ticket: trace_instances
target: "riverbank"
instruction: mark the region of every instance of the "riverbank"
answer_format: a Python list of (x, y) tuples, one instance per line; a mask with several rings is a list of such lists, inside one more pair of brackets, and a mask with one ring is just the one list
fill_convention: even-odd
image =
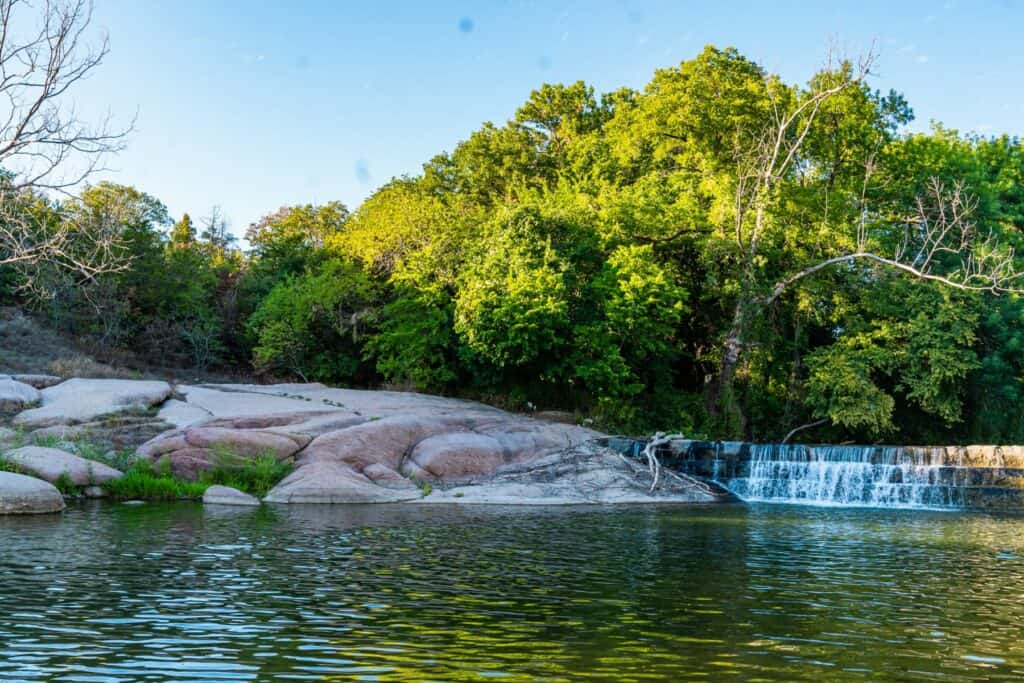
[[(15, 474), (0, 474), (0, 510), (4, 484), (23, 490), (28, 476), (69, 496), (162, 500), (201, 497), (210, 486), (230, 487), (269, 503), (380, 503), (553, 504), (711, 502), (729, 499), (729, 495), (692, 477), (671, 475), (657, 477), (644, 465), (598, 443), (602, 435), (584, 426), (514, 414), (475, 402), (411, 393), (339, 389), (317, 384), (248, 385), (244, 384), (181, 385), (155, 380), (93, 379), (17, 375), (0, 377), (0, 403), (9, 415), (0, 437), (0, 467)], [(40, 511), (53, 511), (53, 492), (39, 483)], [(32, 505), (21, 503), (8, 511), (31, 511)], [(230, 504), (232, 498), (219, 495), (217, 504)]]

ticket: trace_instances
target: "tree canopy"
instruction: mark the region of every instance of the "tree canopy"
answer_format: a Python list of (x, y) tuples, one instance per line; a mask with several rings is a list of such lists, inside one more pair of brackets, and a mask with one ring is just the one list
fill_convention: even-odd
[[(657, 71), (646, 88), (599, 94), (584, 83), (542, 85), (505, 124), (485, 123), (452, 150), (426, 161), (420, 174), (391, 180), (351, 213), (341, 202), (280, 208), (250, 227), (243, 253), (217, 211), (197, 227), (187, 215), (172, 226), (160, 202), (135, 189), (102, 183), (59, 205), (32, 209), (77, 224), (115, 213), (132, 268), (100, 277), (88, 296), (55, 287), (48, 308), (66, 327), (143, 349), (148, 338), (169, 338), (181, 362), (249, 367), (261, 372), (363, 386), (384, 384), (482, 398), (508, 406), (571, 409), (612, 431), (679, 429), (719, 438), (1005, 442), (1024, 440), (1024, 419), (1003, 408), (1020, 398), (1024, 357), (1018, 247), (1024, 222), (1024, 155), (1017, 138), (964, 136), (936, 124), (929, 133), (905, 133), (913, 111), (900, 94), (870, 88), (871, 60), (829, 62), (804, 85), (790, 85), (733, 49), (707, 48), (691, 60)], [(121, 312), (116, 331), (100, 329), (113, 308)]]

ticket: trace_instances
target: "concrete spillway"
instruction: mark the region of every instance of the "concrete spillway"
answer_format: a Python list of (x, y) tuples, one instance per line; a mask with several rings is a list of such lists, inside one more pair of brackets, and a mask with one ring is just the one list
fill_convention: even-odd
[(661, 457), (663, 464), (677, 470), (715, 482), (745, 501), (830, 505), (919, 508), (1024, 509), (1024, 446), (959, 446), (937, 447), (796, 445), (693, 441), (673, 442)]

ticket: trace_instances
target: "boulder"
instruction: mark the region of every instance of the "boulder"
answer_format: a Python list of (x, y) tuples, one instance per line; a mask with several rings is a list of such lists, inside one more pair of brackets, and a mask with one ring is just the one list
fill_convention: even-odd
[(260, 502), (257, 498), (231, 487), (216, 485), (208, 487), (204, 494), (202, 499), (203, 505), (223, 505), (246, 506), (259, 506)]
[(18, 410), (27, 405), (40, 401), (42, 397), (40, 391), (32, 386), (9, 377), (0, 378), (0, 410)]
[(287, 477), (264, 498), (264, 502), (277, 503), (385, 503), (412, 500), (423, 496), (417, 487), (394, 489), (378, 485), (366, 475), (355, 471), (352, 467), (344, 463), (321, 460), (304, 465)]
[(74, 378), (42, 390), (40, 407), (22, 412), (14, 418), (14, 424), (31, 428), (46, 427), (61, 424), (71, 424), (93, 420), (97, 417), (134, 410), (146, 409), (167, 400), (171, 392), (171, 387), (167, 382), (105, 379), (84, 379)]
[(74, 486), (101, 485), (123, 476), (121, 472), (102, 463), (85, 459), (59, 449), (34, 446), (26, 446), (9, 452), (3, 455), (3, 459), (15, 465), (20, 469), (49, 482), (54, 483), (65, 475)]
[(34, 514), (60, 512), (65, 508), (65, 502), (60, 492), (50, 483), (25, 475), (7, 472), (0, 472), (0, 514)]

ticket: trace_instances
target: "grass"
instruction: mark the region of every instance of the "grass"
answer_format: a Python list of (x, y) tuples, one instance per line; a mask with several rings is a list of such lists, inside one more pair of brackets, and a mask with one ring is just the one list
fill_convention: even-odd
[(209, 484), (198, 482), (188, 482), (172, 476), (169, 466), (158, 468), (147, 462), (137, 461), (126, 470), (121, 478), (109, 482), (103, 486), (113, 499), (130, 500), (169, 501), (187, 499), (199, 499)]
[[(260, 454), (250, 458), (227, 452), (215, 453), (215, 464), (213, 468), (201, 474), (198, 481), (187, 481), (174, 476), (167, 461), (158, 466), (144, 461), (134, 461), (126, 467), (120, 467), (125, 476), (107, 483), (104, 487), (110, 496), (116, 499), (134, 499), (162, 501), (200, 498), (208, 487), (214, 485), (228, 486), (261, 498), (294, 469), (290, 463), (280, 461), (268, 454)], [(131, 452), (127, 451), (117, 455), (116, 460), (111, 458), (94, 458), (116, 467), (126, 459), (132, 458)], [(79, 452), (84, 457), (89, 457), (89, 452)]]
[(200, 482), (206, 485), (220, 485), (232, 487), (260, 498), (264, 496), (294, 469), (292, 464), (280, 461), (271, 454), (263, 453), (250, 458), (241, 458), (235, 454), (219, 457), (214, 467), (201, 475)]
[(4, 459), (0, 459), (0, 472), (7, 472), (19, 474), (25, 474), (24, 470), (20, 467), (14, 463), (8, 461)]
[[(88, 460), (105, 464), (124, 473), (121, 478), (105, 483), (103, 487), (109, 496), (119, 500), (140, 500), (163, 501), (200, 499), (207, 488), (213, 485), (229, 486), (259, 498), (263, 497), (295, 468), (290, 462), (281, 462), (272, 453), (242, 454), (223, 448), (214, 448), (213, 468), (200, 474), (198, 481), (188, 481), (174, 476), (167, 461), (158, 466), (146, 461), (138, 460), (131, 449), (113, 451), (85, 440), (75, 440), (72, 448), (65, 448)], [(75, 486), (65, 474), (54, 484), (64, 495), (82, 495), (82, 487)], [(49, 447), (67, 447), (66, 443), (56, 436), (41, 436), (30, 439), (34, 445)], [(23, 469), (14, 464), (0, 458), (0, 471), (25, 473)], [(15, 443), (10, 444), (9, 448), (17, 448), (30, 440), (20, 431)]]

